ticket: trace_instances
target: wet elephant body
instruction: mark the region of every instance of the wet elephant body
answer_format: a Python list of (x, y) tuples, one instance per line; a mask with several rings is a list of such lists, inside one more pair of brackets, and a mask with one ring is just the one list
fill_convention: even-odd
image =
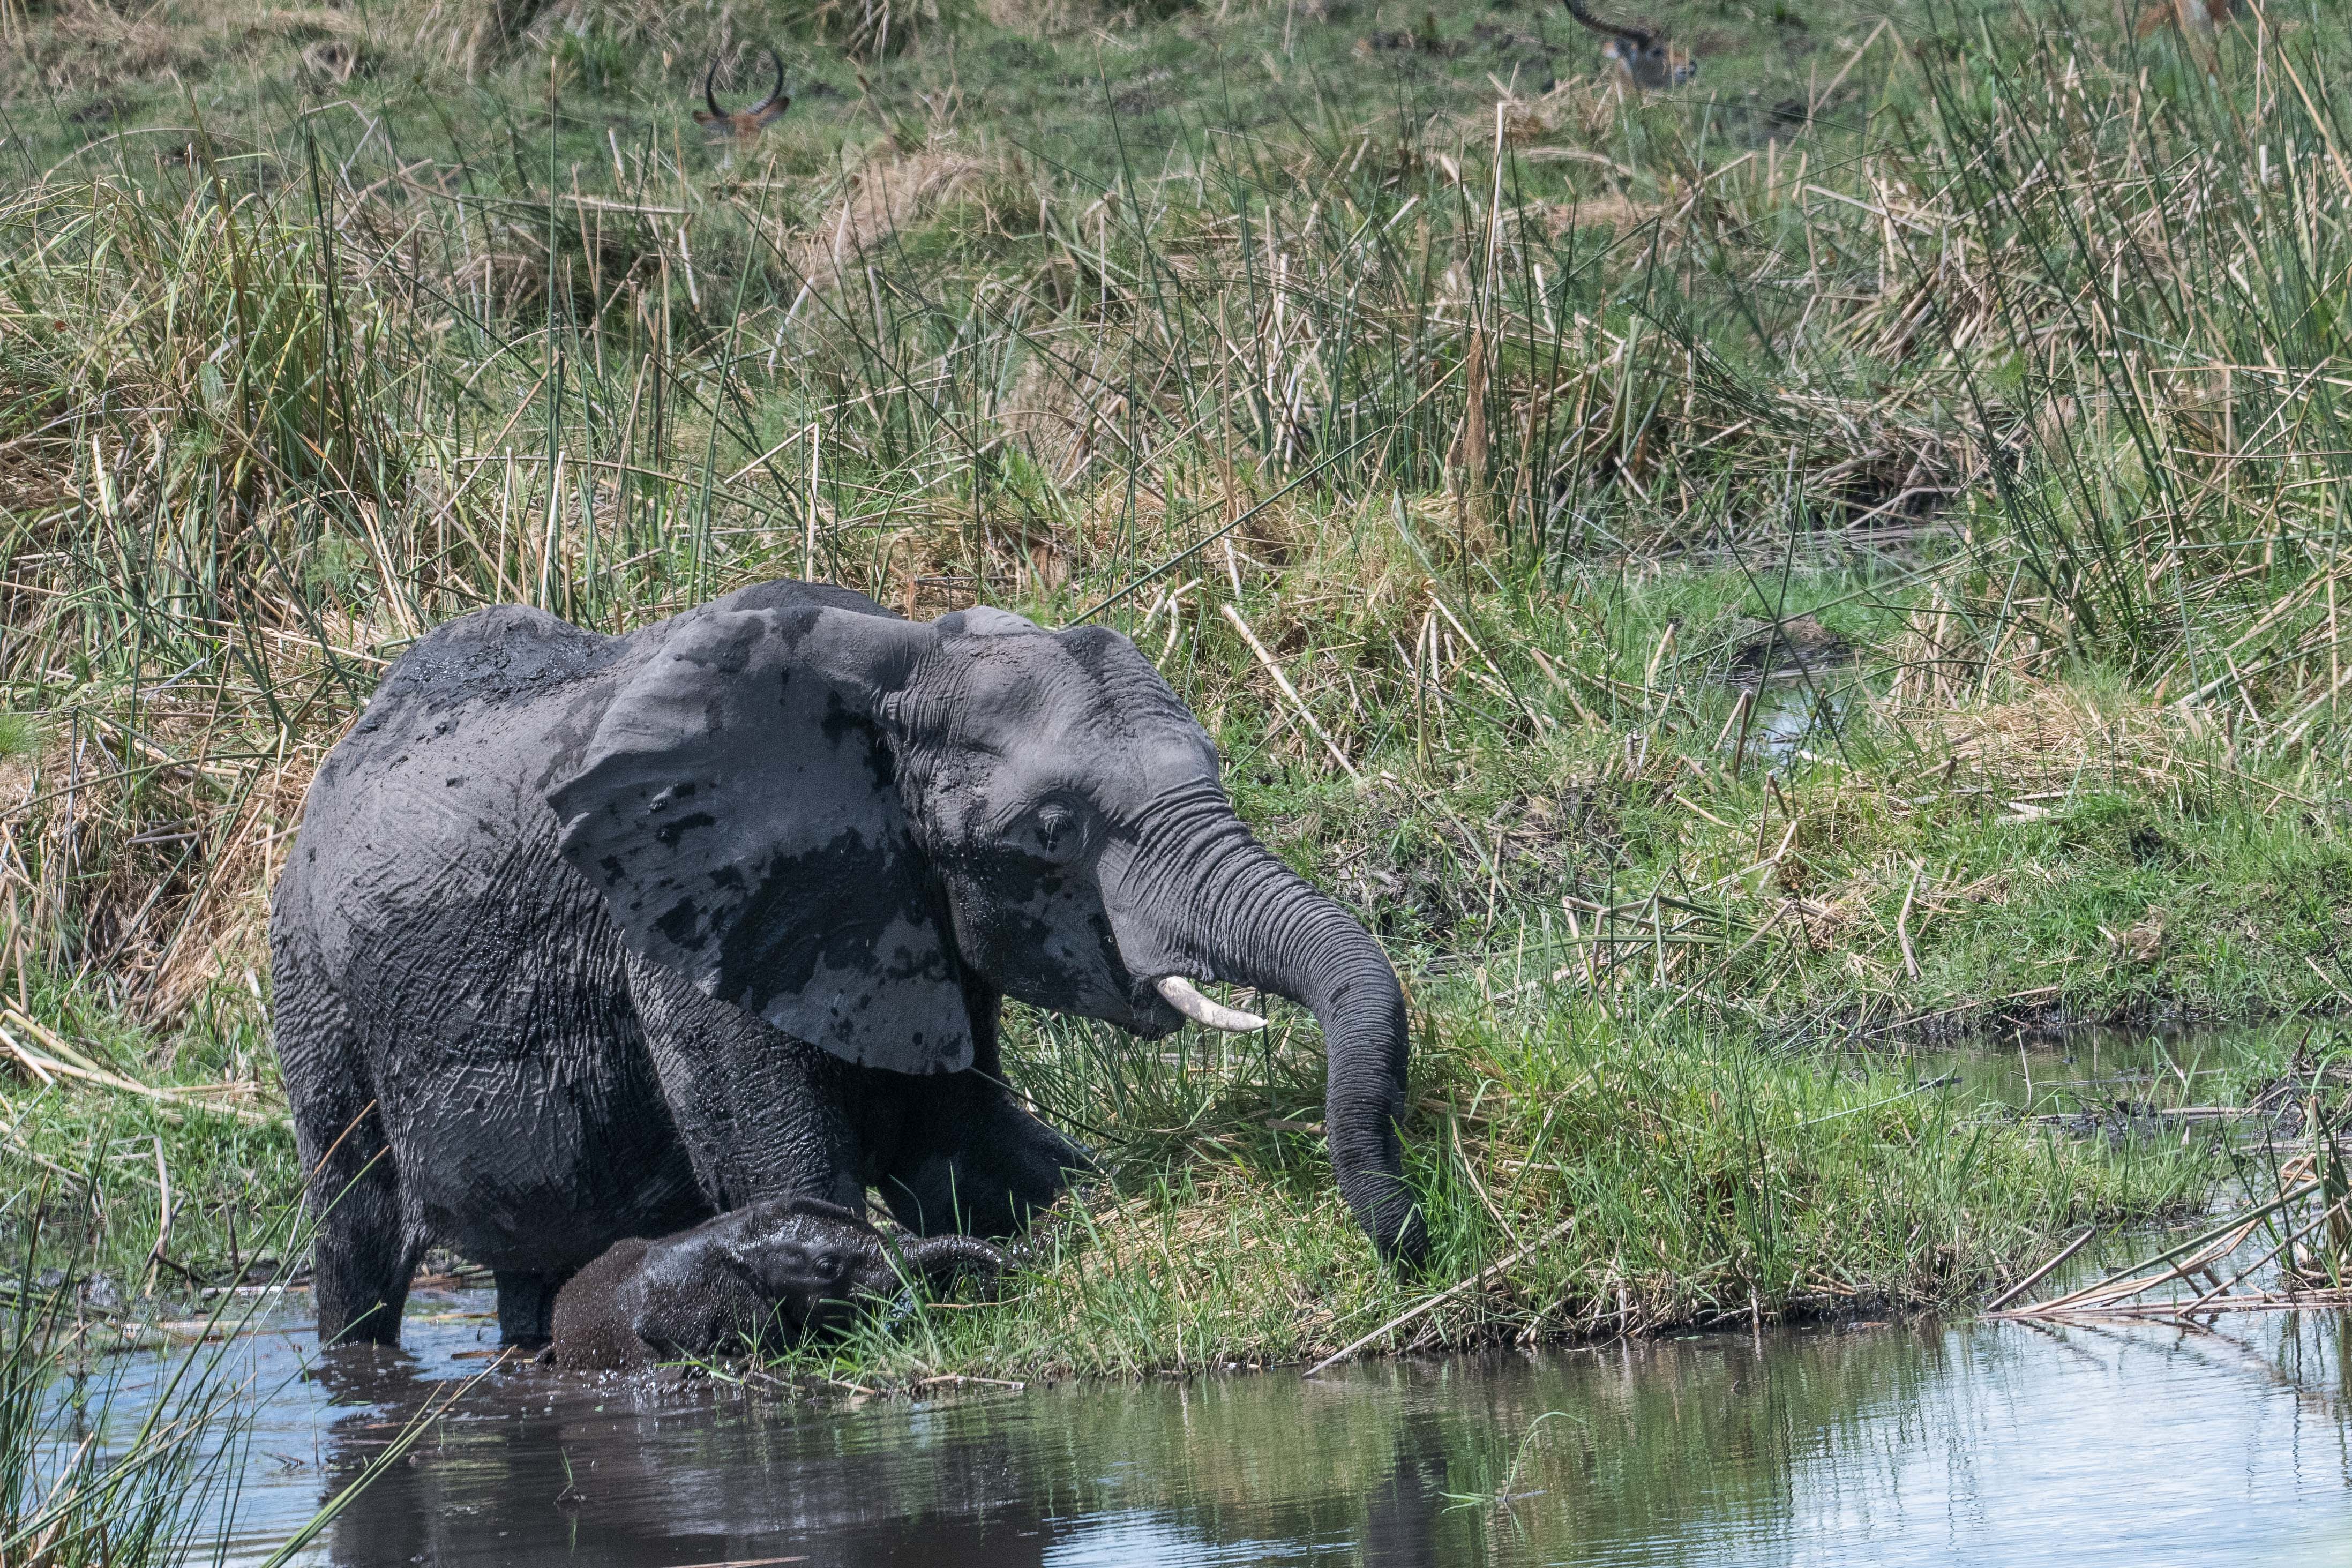
[(564, 1283), (554, 1302), (549, 1363), (567, 1369), (634, 1371), (671, 1361), (773, 1349), (845, 1330), (857, 1314), (884, 1304), (918, 1281), (943, 1286), (960, 1275), (992, 1281), (1003, 1266), (1004, 1257), (983, 1240), (959, 1235), (910, 1239), (895, 1248), (858, 1215), (820, 1199), (764, 1199), (668, 1237), (618, 1242)]
[(319, 1223), (317, 1294), (323, 1335), (394, 1340), (406, 1281), (427, 1244), (443, 1241), (495, 1270), (507, 1336), (544, 1339), (558, 1286), (624, 1238), (664, 1235), (761, 1199), (808, 1197), (858, 1210), (872, 1187), (910, 1232), (1007, 1235), (1057, 1195), (1084, 1155), (1003, 1087), (996, 1021), (1005, 995), (1158, 1037), (1208, 1006), (1189, 982), (1231, 980), (1303, 1000), (1322, 1020), (1331, 1056), (1329, 1134), (1341, 1189), (1385, 1253), (1411, 1260), (1423, 1246), (1395, 1142), (1406, 1047), (1401, 990), (1372, 938), (1251, 840), (1217, 786), (1214, 750), (1181, 703), (1124, 638), (1090, 627), (1054, 634), (992, 610), (910, 624), (845, 590), (766, 583), (616, 639), (514, 606), (468, 615), (425, 637), (398, 664), (317, 778), (271, 915), (277, 1035)]

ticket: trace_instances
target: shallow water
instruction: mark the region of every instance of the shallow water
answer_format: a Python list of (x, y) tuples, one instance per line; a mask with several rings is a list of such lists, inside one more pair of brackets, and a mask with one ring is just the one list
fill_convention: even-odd
[(1895, 1035), (1864, 1041), (1854, 1051), (1884, 1067), (1906, 1068), (1922, 1092), (1948, 1092), (1961, 1105), (1996, 1115), (2010, 1112), (2070, 1116), (2237, 1101), (2249, 1061), (2283, 1060), (2314, 1032), (2309, 1025), (2291, 1022), (2256, 1026), (2200, 1027), (2164, 1030), (2101, 1026), (2071, 1028), (2059, 1040), (2013, 1039), (2004, 1046), (1976, 1038), (1912, 1045)]
[[(2296, 1563), (2352, 1565), (2352, 1330), (2337, 1316), (2223, 1319), (2219, 1329), (1876, 1325), (1370, 1364), (1305, 1383), (1293, 1372), (1129, 1385), (1087, 1384), (824, 1408), (721, 1390), (663, 1391), (525, 1368), (490, 1373), (412, 1454), (353, 1502), (303, 1560), (350, 1565), (574, 1563), (629, 1568), (782, 1560), (823, 1564), (1612, 1564)], [(402, 1353), (318, 1352), (299, 1332), (264, 1333), (240, 1347), (266, 1387), (310, 1364), (268, 1404), (253, 1437), (232, 1559), (259, 1558), (384, 1445), (426, 1396), (478, 1372), (491, 1335), (487, 1292), (424, 1301)]]
[[(956, 1391), (947, 1399), (815, 1405), (719, 1387), (660, 1388), (520, 1367), (483, 1373), (496, 1341), (490, 1292), (424, 1292), (413, 1299), (403, 1352), (317, 1351), (299, 1293), (227, 1353), (261, 1398), (247, 1449), (230, 1560), (257, 1562), (397, 1437), (410, 1414), (479, 1376), (415, 1451), (358, 1498), (299, 1561), (362, 1568), (559, 1563), (638, 1568), (791, 1561), (822, 1564), (1381, 1564), (2268, 1563), (2352, 1568), (2352, 1325), (2340, 1314), (2221, 1317), (2214, 1327), (1872, 1324), (1360, 1365), (1307, 1383), (1291, 1371), (1174, 1382)], [(2220, 1063), (2248, 1059), (2253, 1031), (2221, 1035), (2079, 1034), (2057, 1049), (1941, 1045), (1907, 1051), (1916, 1088), (1995, 1113), (2207, 1101)], [(164, 1364), (125, 1360), (114, 1420), (128, 1421)]]
[(1772, 764), (1785, 764), (1811, 752), (1834, 756), (1856, 696), (1851, 675), (1840, 671), (1824, 671), (1810, 678), (1793, 674), (1768, 684), (1754, 691), (1751, 714), (1744, 739), (1727, 734), (1726, 746), (1743, 747), (1747, 753)]

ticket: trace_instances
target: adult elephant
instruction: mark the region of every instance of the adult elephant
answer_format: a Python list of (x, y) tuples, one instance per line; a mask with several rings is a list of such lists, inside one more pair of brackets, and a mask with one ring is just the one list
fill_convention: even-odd
[(407, 653), (319, 772), (271, 915), (278, 1040), (317, 1223), (316, 1296), (321, 1336), (395, 1342), (406, 1284), (426, 1245), (442, 1240), (495, 1270), (503, 1336), (544, 1339), (556, 1288), (619, 1239), (660, 1235), (755, 1199), (804, 1196), (860, 1208), (870, 1186), (916, 1233), (1007, 1234), (1057, 1195), (1085, 1156), (1024, 1110), (1002, 1082), (998, 1014), (1004, 996), (1160, 1038), (1190, 1015), (1231, 1027), (1257, 1021), (1206, 1001), (1191, 981), (1234, 981), (1300, 1000), (1321, 1020), (1328, 1052), (1327, 1139), (1342, 1193), (1385, 1257), (1412, 1262), (1426, 1247), (1397, 1142), (1408, 1046), (1399, 983), (1372, 936), (1254, 841), (1219, 789), (1215, 749), (1187, 709), (1128, 640), (1098, 627), (1055, 632), (988, 608), (914, 624), (839, 588), (785, 581), (757, 586), (616, 639), (518, 606), (489, 609), (438, 628)]

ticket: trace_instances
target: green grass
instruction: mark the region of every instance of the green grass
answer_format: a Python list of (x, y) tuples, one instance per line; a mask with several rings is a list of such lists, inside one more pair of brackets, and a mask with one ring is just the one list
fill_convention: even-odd
[[(1399, 1281), (1376, 1266), (1330, 1190), (1315, 1134), (1321, 1085), (1310, 1042), (1294, 1025), (1262, 1061), (1190, 1061), (1131, 1069), (1119, 1092), (1085, 1107), (1115, 1159), (1106, 1192), (1042, 1231), (998, 1308), (933, 1310), (913, 1333), (875, 1332), (835, 1357), (835, 1375), (867, 1381), (972, 1369), (1013, 1375), (1118, 1374), (1298, 1361), (1371, 1335), (1373, 1351), (1600, 1335), (1954, 1304), (2067, 1225), (2166, 1211), (2202, 1195), (2217, 1168), (2208, 1149), (2094, 1145), (2045, 1136), (1959, 1085), (1923, 1089), (1920, 1074), (1881, 1058), (1779, 1057), (1667, 1015), (1655, 998), (1615, 1016), (1545, 994), (1488, 1007), (1477, 985), (1454, 981), (1427, 993), (1408, 1168), (1433, 1218), (1435, 1281), (1447, 1284), (1529, 1246), (1505, 1290), (1463, 1294), (1391, 1336), (1373, 1332), (1431, 1293), (1427, 1282)], [(1024, 1047), (1031, 1077), (1052, 1085), (1068, 1046), (1046, 1031)]]
[[(111, 1071), (190, 1098), (176, 1103), (93, 1087), (60, 1073), (46, 1087), (21, 1068), (5, 1095), (0, 1155), (21, 1203), (0, 1224), (0, 1233), (16, 1237), (35, 1207), (28, 1193), (45, 1183), (56, 1189), (49, 1214), (51, 1242), (68, 1237), (80, 1249), (77, 1268), (100, 1273), (127, 1303), (149, 1295), (163, 1304), (182, 1301), (195, 1285), (268, 1281), (303, 1257), (287, 1258), (280, 1216), (291, 1211), (301, 1193), (299, 1163), (250, 1001), (228, 1019), (201, 1004), (163, 1046), (154, 1034), (128, 1030), (94, 985), (33, 992), (34, 1013)], [(240, 1117), (207, 1108), (205, 1088), (226, 1082), (253, 1085), (252, 1091), (224, 1097), (254, 1113)], [(86, 1203), (65, 1199), (93, 1169), (102, 1174), (98, 1192)], [(43, 1050), (21, 1025), (0, 1020), (9, 1039)]]
[[(26, 1077), (5, 1087), (12, 1180), (94, 1158), (122, 1176), (88, 1239), (119, 1273), (219, 1280), (248, 1256), (235, 1230), (298, 1185), (285, 1133), (197, 1103), (272, 1107), (262, 914), (310, 768), (413, 637), (479, 604), (520, 600), (618, 631), (752, 580), (813, 569), (917, 616), (982, 601), (1133, 634), (1213, 733), (1245, 817), (1383, 936), (1416, 1001), (1418, 1056), (1408, 1143), (1440, 1244), (1431, 1280), (1388, 1279), (1338, 1210), (1314, 1129), (1320, 1069), (1311, 1024), (1286, 1014), (1273, 1045), (1155, 1051), (1069, 1021), (1015, 1019), (1022, 1083), (1106, 1153), (1108, 1182), (1051, 1223), (1007, 1301), (856, 1346), (836, 1371), (1193, 1367), (1326, 1351), (1529, 1242), (1529, 1257), (1399, 1331), (1397, 1345), (1955, 1305), (2074, 1226), (2193, 1207), (2227, 1165), (2209, 1152), (2065, 1142), (1842, 1046), (1997, 1026), (2307, 1015), (2349, 998), (2342, 534), (2347, 26), (2310, 5), (2228, 31), (2214, 65), (2092, 10), (1853, 5), (1655, 8), (1706, 60), (1698, 86), (1636, 101), (1587, 86), (1596, 51), (1552, 6), (1465, 7), (1433, 18), (1439, 48), (1372, 47), (1422, 24), (1410, 6), (940, 10), (878, 49), (833, 8), (554, 6), (503, 38), (488, 5), (271, 15), (179, 0), (145, 17), (0, 4), (0, 998), (95, 1068), (173, 1089), (176, 1100)], [(685, 112), (713, 51), (747, 65), (776, 39), (799, 99), (761, 143), (707, 149)], [(1725, 677), (1771, 625), (1809, 616), (1857, 653), (1749, 710)], [(1330, 741), (1306, 726), (1224, 614), (1253, 627)], [(2269, 1043), (2230, 1064), (2237, 1088), (2282, 1068)]]

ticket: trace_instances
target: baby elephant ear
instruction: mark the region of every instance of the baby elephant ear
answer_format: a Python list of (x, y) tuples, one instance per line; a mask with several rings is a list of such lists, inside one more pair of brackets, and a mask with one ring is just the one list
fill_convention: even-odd
[(600, 892), (632, 952), (684, 975), (706, 993), (855, 1063), (915, 1074), (961, 1070), (972, 1061), (971, 1033), (941, 894), (910, 834), (895, 784), (894, 762), (873, 714), (892, 669), (902, 669), (923, 630), (887, 617), (800, 605), (782, 610), (690, 612), (627, 674), (574, 761), (559, 763), (546, 797), (559, 821), (561, 854)]

